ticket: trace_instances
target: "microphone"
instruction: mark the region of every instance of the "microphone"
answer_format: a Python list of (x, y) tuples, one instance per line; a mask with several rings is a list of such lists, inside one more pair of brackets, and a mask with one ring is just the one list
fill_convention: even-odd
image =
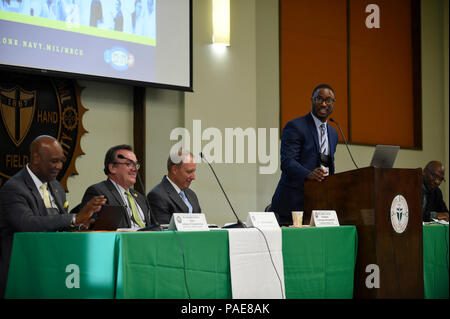
[[(154, 224), (137, 230), (140, 231), (150, 231), (148, 230), (157, 231), (161, 231), (162, 229), (159, 222), (158, 222), (156, 218), (157, 217), (152, 214), (151, 214), (150, 219), (153, 219), (154, 223)], [(139, 172), (139, 170), (137, 170), (137, 175), (141, 188), (144, 193), (143, 195), (147, 206), (151, 213), (150, 207), (150, 205), (147, 198), (145, 188), (142, 182)], [(121, 154), (118, 154), (117, 157), (121, 159), (127, 160), (135, 164), (136, 164), (136, 162), (126, 157)]]
[(341, 128), (338, 122), (336, 122), (333, 118), (329, 118), (329, 120), (337, 125), (340, 131), (341, 135), (342, 136), (344, 141), (349, 154), (356, 168), (359, 169), (359, 168), (355, 162), (348, 146), (348, 144)]
[(207, 161), (202, 152), (200, 152), (200, 155), (203, 160), (208, 164), (212, 171), (229, 205), (236, 218), (237, 222), (237, 223), (221, 227), (224, 228), (247, 228), (247, 226), (240, 221), (239, 218), (235, 212), (233, 207), (230, 202), (218, 178), (213, 168), (209, 162)]

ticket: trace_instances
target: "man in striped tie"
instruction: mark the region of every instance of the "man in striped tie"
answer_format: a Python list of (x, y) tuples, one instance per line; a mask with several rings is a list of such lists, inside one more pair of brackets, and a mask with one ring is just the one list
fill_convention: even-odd
[(338, 140), (338, 135), (335, 129), (330, 126), (327, 121), (334, 108), (336, 101), (334, 91), (328, 84), (322, 84), (314, 88), (311, 99), (311, 112), (304, 116), (294, 119), (287, 123), (282, 133), (280, 154), (281, 170), (281, 177), (272, 199), (271, 208), (278, 216), (280, 225), (292, 225), (292, 211), (304, 211), (304, 206), (303, 186), (306, 179), (319, 181), (323, 181), (326, 176), (334, 173), (334, 156)]

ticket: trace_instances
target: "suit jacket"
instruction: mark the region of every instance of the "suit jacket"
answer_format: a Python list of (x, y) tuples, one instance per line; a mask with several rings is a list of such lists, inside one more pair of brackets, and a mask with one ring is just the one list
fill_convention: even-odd
[[(272, 199), (271, 207), (273, 211), (279, 215), (279, 220), (280, 224), (292, 224), (291, 211), (302, 211), (304, 208), (304, 182), (307, 176), (316, 168), (320, 166), (320, 151), (319, 138), (314, 120), (310, 112), (302, 117), (294, 119), (287, 123), (282, 133), (280, 155), (281, 167), (282, 175)], [(334, 156), (338, 140), (338, 134), (334, 128), (327, 124), (328, 139), (331, 161), (329, 169), (329, 175), (334, 174)]]
[(48, 183), (48, 188), (53, 197), (58, 208), (57, 210), (47, 210), (40, 194), (25, 166), (15, 175), (8, 180), (0, 189), (0, 235), (1, 239), (0, 254), (0, 297), (2, 297), (5, 289), (14, 232), (40, 232), (70, 229), (72, 219), (72, 215), (67, 213), (67, 209), (63, 207), (66, 200), (66, 194), (64, 188), (59, 182), (55, 180)]
[(422, 213), (424, 222), (429, 222), (431, 217), (431, 212), (438, 212), (436, 213), (444, 212), (448, 212), (448, 209), (443, 199), (443, 196), (440, 188), (435, 188), (434, 190), (430, 191), (426, 188), (424, 184), (422, 184), (422, 192), (423, 206)]
[[(150, 191), (147, 197), (151, 207), (152, 211), (159, 223), (164, 224), (169, 224), (171, 216), (175, 213), (189, 213), (189, 209), (167, 178), (164, 176), (161, 182)], [(201, 213), (201, 209), (195, 192), (188, 188), (184, 190), (186, 196), (192, 207), (192, 213)]]
[[(116, 205), (128, 206), (128, 203), (125, 203), (118, 191), (116, 187), (109, 178), (106, 180), (98, 183), (91, 186), (86, 190), (81, 203), (80, 207), (84, 207), (87, 202), (95, 196), (104, 195), (107, 200), (106, 205), (118, 206)], [(130, 188), (129, 190), (135, 200), (137, 204), (141, 209), (144, 215), (145, 220), (144, 222), (146, 226), (151, 226), (151, 211), (147, 204), (146, 199), (143, 195), (134, 190), (135, 189)], [(127, 215), (123, 217), (119, 225), (119, 228), (131, 228), (131, 222), (130, 218), (127, 213)]]

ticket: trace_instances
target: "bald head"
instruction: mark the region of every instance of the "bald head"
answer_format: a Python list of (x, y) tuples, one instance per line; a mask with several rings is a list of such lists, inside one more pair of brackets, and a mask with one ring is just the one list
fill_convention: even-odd
[(29, 169), (43, 182), (48, 182), (55, 179), (62, 168), (65, 158), (61, 145), (54, 137), (47, 135), (42, 135), (33, 140), (30, 146), (30, 156)]
[(438, 187), (439, 187), (442, 182), (443, 180), (444, 182), (445, 171), (444, 167), (442, 163), (438, 161), (430, 161), (425, 167), (423, 170), (423, 177), (424, 183), (428, 190), (433, 190)]

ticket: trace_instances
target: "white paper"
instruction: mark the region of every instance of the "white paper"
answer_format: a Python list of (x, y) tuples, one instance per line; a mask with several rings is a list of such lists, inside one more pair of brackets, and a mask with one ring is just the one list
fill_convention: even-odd
[(188, 231), (209, 231), (208, 224), (207, 226), (205, 215), (203, 214), (196, 214), (178, 213), (174, 213), (171, 218), (169, 226), (169, 230)]
[[(232, 293), (233, 299), (285, 299), (284, 272), (282, 249), (282, 242), (281, 229), (270, 229), (262, 230), (266, 238), (255, 228), (248, 228), (246, 229), (228, 229), (229, 241), (230, 266)], [(266, 239), (270, 250), (270, 255), (267, 246)]]
[(313, 210), (312, 213), (311, 218), (310, 225), (318, 227), (325, 227), (340, 226), (339, 223), (337, 216), (336, 211), (332, 210)]

